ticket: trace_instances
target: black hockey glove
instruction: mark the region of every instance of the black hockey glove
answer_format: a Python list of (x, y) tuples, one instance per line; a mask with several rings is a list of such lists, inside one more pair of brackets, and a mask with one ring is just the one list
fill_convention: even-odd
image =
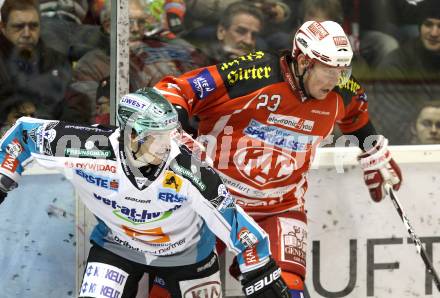
[(7, 193), (2, 190), (0, 190), (0, 204), (3, 202), (7, 195)]
[(264, 266), (253, 271), (242, 274), (243, 278), (241, 282), (243, 287), (243, 291), (246, 297), (263, 298), (290, 298), (289, 291), (286, 284), (281, 276), (281, 270), (272, 258), (269, 262)]
[(7, 176), (0, 174), (0, 204), (4, 201), (7, 195), (7, 192), (17, 187), (17, 183), (12, 179)]

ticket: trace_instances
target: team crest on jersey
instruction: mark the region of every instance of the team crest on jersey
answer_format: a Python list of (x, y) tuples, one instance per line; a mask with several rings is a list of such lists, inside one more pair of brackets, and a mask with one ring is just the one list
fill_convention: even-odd
[(166, 188), (170, 188), (176, 191), (177, 192), (179, 192), (183, 183), (183, 182), (182, 178), (181, 178), (173, 172), (171, 171), (165, 171), (165, 176), (163, 182), (162, 181), (162, 186)]
[(282, 181), (288, 179), (296, 168), (296, 162), (292, 156), (286, 153), (272, 147), (267, 146), (265, 147), (246, 147), (237, 151), (234, 156), (234, 163), (242, 176), (260, 186), (264, 186), (269, 183)]

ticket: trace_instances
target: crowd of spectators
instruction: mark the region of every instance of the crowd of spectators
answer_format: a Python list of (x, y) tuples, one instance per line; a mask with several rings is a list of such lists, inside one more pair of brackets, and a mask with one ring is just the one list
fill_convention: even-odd
[[(353, 72), (366, 88), (374, 122), (379, 130), (390, 138), (391, 144), (415, 144), (440, 143), (439, 137), (423, 137), (422, 121), (424, 107), (439, 100), (440, 84), (440, 7), (435, 0), (373, 0), (367, 1), (351, 0), (129, 0), (129, 16), (130, 90), (153, 85), (165, 75), (177, 75), (195, 68), (224, 61), (259, 49), (277, 51), (291, 48), (293, 33), (304, 20), (333, 20), (341, 23), (349, 36), (355, 53)], [(24, 115), (66, 120), (76, 122), (109, 124), (109, 113), (111, 0), (0, 0), (1, 11), (0, 36), (0, 123), (4, 132), (16, 118)], [(440, 120), (431, 119), (431, 134), (437, 134), (437, 125)], [(431, 118), (439, 113), (430, 113)]]

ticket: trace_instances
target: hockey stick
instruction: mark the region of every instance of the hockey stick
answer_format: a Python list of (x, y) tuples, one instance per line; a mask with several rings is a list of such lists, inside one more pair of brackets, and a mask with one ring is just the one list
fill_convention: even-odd
[(399, 214), (399, 215), (408, 231), (408, 232), (416, 247), (417, 251), (421, 256), (425, 264), (427, 270), (431, 275), (438, 290), (440, 291), (440, 279), (438, 275), (433, 266), (431, 261), (427, 255), (425, 250), (421, 242), (421, 241), (415, 233), (413, 228), (410, 223), (400, 203), (391, 186), (387, 184), (386, 188), (389, 195), (392, 201), (394, 206)]

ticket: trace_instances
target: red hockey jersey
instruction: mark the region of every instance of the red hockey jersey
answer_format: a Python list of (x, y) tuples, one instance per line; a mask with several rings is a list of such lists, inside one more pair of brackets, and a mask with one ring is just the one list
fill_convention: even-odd
[(323, 100), (311, 99), (303, 100), (300, 92), (295, 84), (289, 64), (290, 54), (280, 55), (258, 51), (224, 63), (194, 70), (178, 77), (165, 77), (155, 86), (168, 100), (186, 109), (190, 116), (196, 116), (200, 119), (198, 139), (204, 144), (211, 159), (238, 203), (249, 213), (255, 215), (271, 214), (290, 209), (303, 210), (303, 196), (307, 188), (306, 176), (316, 149), (322, 140), (332, 132), (335, 123), (339, 124), (342, 132), (349, 133), (363, 127), (368, 121), (366, 94), (360, 85), (352, 78), (343, 86), (338, 86)]

